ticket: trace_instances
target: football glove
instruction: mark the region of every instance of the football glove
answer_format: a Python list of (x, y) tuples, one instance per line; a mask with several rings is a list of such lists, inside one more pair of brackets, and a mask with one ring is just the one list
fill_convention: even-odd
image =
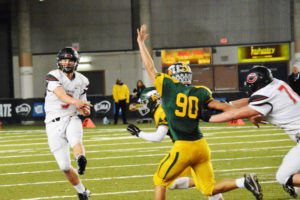
[(133, 135), (136, 135), (134, 136), (139, 137), (139, 134), (141, 131), (138, 127), (133, 124), (129, 124), (127, 128), (127, 131)]
[(200, 119), (201, 119), (206, 122), (209, 122), (209, 120), (212, 114), (212, 110), (210, 109), (205, 105), (203, 105), (202, 107), (201, 105), (200, 112), (200, 117), (199, 115)]

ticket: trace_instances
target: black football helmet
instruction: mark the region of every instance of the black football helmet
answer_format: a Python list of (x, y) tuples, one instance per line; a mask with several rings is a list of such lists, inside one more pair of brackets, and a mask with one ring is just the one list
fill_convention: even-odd
[(74, 49), (71, 47), (67, 47), (62, 49), (58, 52), (56, 59), (57, 59), (57, 65), (59, 69), (62, 69), (62, 66), (60, 62), (63, 59), (69, 59), (75, 62), (74, 69), (69, 67), (66, 67), (64, 70), (65, 73), (72, 73), (75, 69), (76, 71), (79, 63), (80, 58), (78, 52)]
[(249, 95), (264, 87), (273, 81), (273, 76), (271, 70), (264, 66), (260, 65), (256, 65), (251, 69), (250, 69), (247, 75), (246, 82), (245, 80), (245, 85), (248, 91)]

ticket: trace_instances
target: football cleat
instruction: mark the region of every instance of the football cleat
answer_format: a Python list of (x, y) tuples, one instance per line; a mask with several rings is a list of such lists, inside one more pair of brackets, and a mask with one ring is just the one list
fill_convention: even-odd
[(297, 195), (293, 186), (286, 184), (282, 186), (284, 187), (283, 188), (291, 197), (296, 198), (297, 198)]
[(86, 190), (82, 193), (78, 193), (79, 200), (88, 200), (91, 194), (89, 190), (88, 189), (84, 189)]
[(256, 200), (262, 200), (263, 198), (263, 196), (260, 184), (259, 184), (256, 174), (252, 173), (251, 173), (248, 175), (244, 174), (245, 180), (244, 184), (246, 189), (250, 191), (256, 198)]
[(77, 159), (78, 173), (79, 175), (83, 175), (85, 171), (87, 163), (87, 161), (84, 155), (79, 155)]

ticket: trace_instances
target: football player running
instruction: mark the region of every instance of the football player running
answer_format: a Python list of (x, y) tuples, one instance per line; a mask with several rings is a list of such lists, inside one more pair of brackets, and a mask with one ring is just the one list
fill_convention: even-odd
[(212, 94), (210, 90), (203, 86), (186, 86), (186, 82), (191, 82), (191, 76), (186, 66), (178, 67), (182, 75), (171, 77), (173, 74), (169, 75), (157, 72), (152, 59), (144, 42), (148, 36), (146, 32), (146, 25), (142, 25), (137, 31), (138, 36), (137, 40), (139, 47), (142, 61), (151, 81), (160, 95), (162, 100), (162, 106), (165, 112), (171, 134), (175, 142), (169, 153), (161, 162), (154, 176), (155, 192), (155, 200), (162, 200), (166, 199), (166, 186), (180, 175), (188, 167), (192, 167), (192, 175), (198, 189), (208, 196), (210, 200), (222, 200), (223, 198), (220, 193), (226, 192), (238, 188), (247, 188), (255, 196), (257, 200), (262, 200), (262, 195), (261, 188), (255, 174), (249, 174), (243, 178), (223, 180), (219, 182), (215, 182), (213, 170), (210, 155), (210, 150), (206, 141), (199, 129), (198, 125), (201, 111), (204, 106), (213, 109), (226, 111), (232, 108), (227, 104), (216, 101), (212, 98)]
[[(93, 106), (87, 102), (86, 93), (88, 88), (89, 82), (87, 78), (76, 71), (79, 61), (79, 56), (77, 51), (72, 48), (67, 47), (60, 50), (57, 55), (57, 63), (58, 69), (50, 71), (46, 77), (47, 84), (46, 88), (45, 107), (46, 116), (45, 120), (47, 137), (50, 149), (54, 156), (58, 164), (60, 169), (64, 174), (66, 178), (74, 187), (77, 191), (80, 200), (87, 200), (90, 195), (90, 191), (85, 188), (81, 182), (78, 174), (84, 174), (87, 162), (84, 148), (82, 144), (83, 130), (81, 121), (77, 115), (78, 111), (83, 115), (86, 116), (90, 114), (90, 106)], [(71, 165), (69, 145), (72, 147), (74, 156), (76, 158), (78, 167), (78, 173), (73, 169)]]
[(209, 122), (225, 122), (230, 120), (250, 117), (258, 114), (264, 116), (268, 121), (284, 130), (290, 137), (293, 140), (298, 143), (286, 154), (277, 172), (276, 177), (277, 180), (290, 195), (295, 198), (297, 197), (294, 186), (300, 187), (300, 143), (299, 145), (300, 137), (300, 98), (291, 88), (291, 87), (284, 82), (273, 77), (271, 70), (264, 66), (255, 66), (248, 72), (245, 84), (249, 91), (250, 95), (249, 101), (243, 107), (226, 112), (217, 115), (213, 115), (209, 120)]
[[(145, 109), (148, 109), (152, 114), (155, 121), (156, 127), (157, 128), (156, 132), (145, 132), (141, 131), (138, 127), (133, 124), (129, 124), (127, 128), (128, 132), (137, 137), (153, 142), (162, 142), (167, 134), (171, 139), (174, 142), (168, 128), (168, 123), (166, 119), (166, 116), (161, 106), (159, 94), (157, 92), (154, 87), (149, 87), (144, 89), (140, 97), (139, 101)], [(177, 179), (167, 185), (167, 189), (183, 189), (188, 188), (195, 187), (195, 184), (192, 178), (186, 177), (191, 174), (191, 168), (189, 167), (180, 174)]]

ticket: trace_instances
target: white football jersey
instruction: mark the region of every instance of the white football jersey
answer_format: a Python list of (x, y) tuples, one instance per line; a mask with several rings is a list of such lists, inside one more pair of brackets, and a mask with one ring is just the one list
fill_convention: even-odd
[(46, 116), (45, 121), (46, 123), (56, 118), (61, 117), (68, 116), (72, 116), (77, 114), (76, 106), (67, 104), (59, 100), (57, 96), (53, 92), (56, 87), (61, 86), (65, 90), (68, 95), (78, 99), (86, 100), (86, 93), (88, 88), (89, 82), (85, 76), (80, 73), (75, 71), (73, 80), (70, 80), (61, 70), (57, 69), (49, 72), (46, 77), (47, 84), (46, 88), (45, 107)]
[(282, 81), (275, 78), (272, 82), (266, 86), (253, 93), (249, 99), (249, 106), (253, 109), (257, 111), (266, 116), (268, 121), (273, 124), (283, 129), (292, 139), (296, 141), (300, 134), (300, 99), (298, 95), (294, 92), (288, 84)]

